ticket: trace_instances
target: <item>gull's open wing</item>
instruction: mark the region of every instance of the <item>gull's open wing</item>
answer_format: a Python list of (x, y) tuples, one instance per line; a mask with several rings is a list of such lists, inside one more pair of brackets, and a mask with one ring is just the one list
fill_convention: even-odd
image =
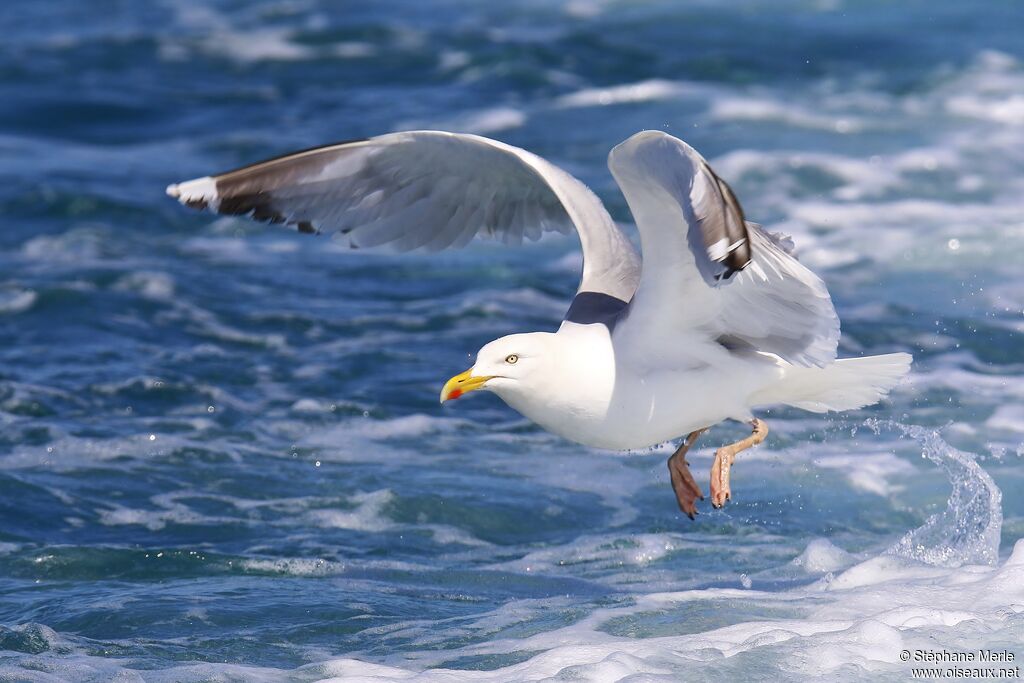
[(567, 232), (574, 227), (581, 240), (584, 262), (580, 292), (628, 303), (639, 279), (639, 259), (633, 247), (612, 220), (598, 198), (586, 186), (565, 171), (524, 150), (479, 136), (430, 131), (413, 131), (336, 144), (287, 155), (224, 173), (169, 186), (167, 193), (189, 207), (290, 225), (303, 232), (331, 232), (351, 248), (402, 251), (417, 249), (432, 251), (463, 246), (480, 234), (512, 245), (539, 238), (544, 231)]
[(716, 339), (729, 348), (748, 347), (775, 354), (792, 363), (802, 365), (824, 365), (835, 359), (839, 334), (839, 322), (826, 287), (821, 279), (797, 261), (782, 242), (744, 219), (743, 211), (730, 189), (691, 146), (658, 130), (638, 133), (615, 148), (609, 156), (609, 166), (628, 201), (641, 236), (643, 267), (639, 287), (629, 308), (627, 323), (653, 345), (694, 332)]

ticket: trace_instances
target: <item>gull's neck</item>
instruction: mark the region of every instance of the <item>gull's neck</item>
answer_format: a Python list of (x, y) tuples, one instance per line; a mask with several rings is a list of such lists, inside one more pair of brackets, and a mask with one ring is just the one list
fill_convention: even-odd
[(577, 441), (586, 442), (585, 436), (586, 424), (602, 420), (606, 413), (614, 391), (616, 366), (609, 329), (603, 324), (579, 324), (565, 321), (557, 332), (549, 337), (550, 345), (546, 352), (546, 361), (542, 370), (518, 386), (496, 392), (508, 405), (547, 430)]

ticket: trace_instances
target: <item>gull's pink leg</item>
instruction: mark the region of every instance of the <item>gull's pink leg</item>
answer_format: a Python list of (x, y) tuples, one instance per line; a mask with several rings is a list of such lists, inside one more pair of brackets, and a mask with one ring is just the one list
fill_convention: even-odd
[(732, 444), (720, 448), (716, 451), (710, 478), (712, 505), (716, 508), (722, 507), (727, 500), (731, 499), (730, 480), (730, 470), (737, 454), (764, 441), (769, 431), (765, 422), (755, 418), (751, 423), (753, 430), (751, 436)]
[(680, 508), (692, 521), (697, 513), (696, 508), (696, 501), (705, 499), (699, 487), (690, 471), (685, 455), (698, 438), (707, 428), (689, 433), (685, 440), (667, 461), (672, 486)]

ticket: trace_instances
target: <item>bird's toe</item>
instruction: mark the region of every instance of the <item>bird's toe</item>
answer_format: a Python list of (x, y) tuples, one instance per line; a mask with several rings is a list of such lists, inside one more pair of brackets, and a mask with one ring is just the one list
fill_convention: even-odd
[(696, 501), (705, 499), (685, 460), (679, 457), (669, 458), (668, 466), (673, 490), (676, 496), (680, 510), (693, 521), (698, 513), (696, 507)]
[(731, 499), (731, 492), (729, 482), (730, 459), (728, 454), (724, 449), (720, 449), (716, 452), (714, 461), (711, 469), (710, 484), (712, 506), (716, 509), (723, 507), (726, 502)]

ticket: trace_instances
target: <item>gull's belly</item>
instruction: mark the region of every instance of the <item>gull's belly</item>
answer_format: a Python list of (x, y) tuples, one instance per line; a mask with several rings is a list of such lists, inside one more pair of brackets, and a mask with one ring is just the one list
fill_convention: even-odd
[(584, 445), (613, 450), (628, 450), (650, 447), (728, 419), (746, 420), (751, 418), (747, 401), (754, 388), (770, 377), (762, 368), (754, 367), (752, 373), (738, 377), (713, 368), (675, 372), (670, 371), (644, 376), (620, 375), (610, 394), (602, 397), (589, 395), (586, 403), (517, 405), (509, 400), (510, 405), (548, 431)]
[(496, 386), (493, 390), (517, 411), (552, 433), (585, 445), (614, 450), (644, 449), (729, 419), (751, 419), (748, 399), (754, 392), (777, 379), (778, 367), (766, 358), (733, 356), (720, 346), (700, 337), (674, 338), (672, 347), (635, 356), (633, 344), (613, 341), (605, 326), (564, 324), (555, 337), (556, 343), (565, 343), (565, 349), (543, 374), (543, 383), (534, 384), (532, 391), (522, 391), (513, 382)]
[(623, 377), (609, 404), (605, 417), (597, 424), (590, 425), (578, 440), (593, 446), (620, 450), (643, 448), (659, 444), (728, 419), (746, 419), (750, 416), (746, 400), (750, 393), (746, 382), (732, 382), (718, 370), (709, 368), (697, 371), (666, 372), (644, 377)]

